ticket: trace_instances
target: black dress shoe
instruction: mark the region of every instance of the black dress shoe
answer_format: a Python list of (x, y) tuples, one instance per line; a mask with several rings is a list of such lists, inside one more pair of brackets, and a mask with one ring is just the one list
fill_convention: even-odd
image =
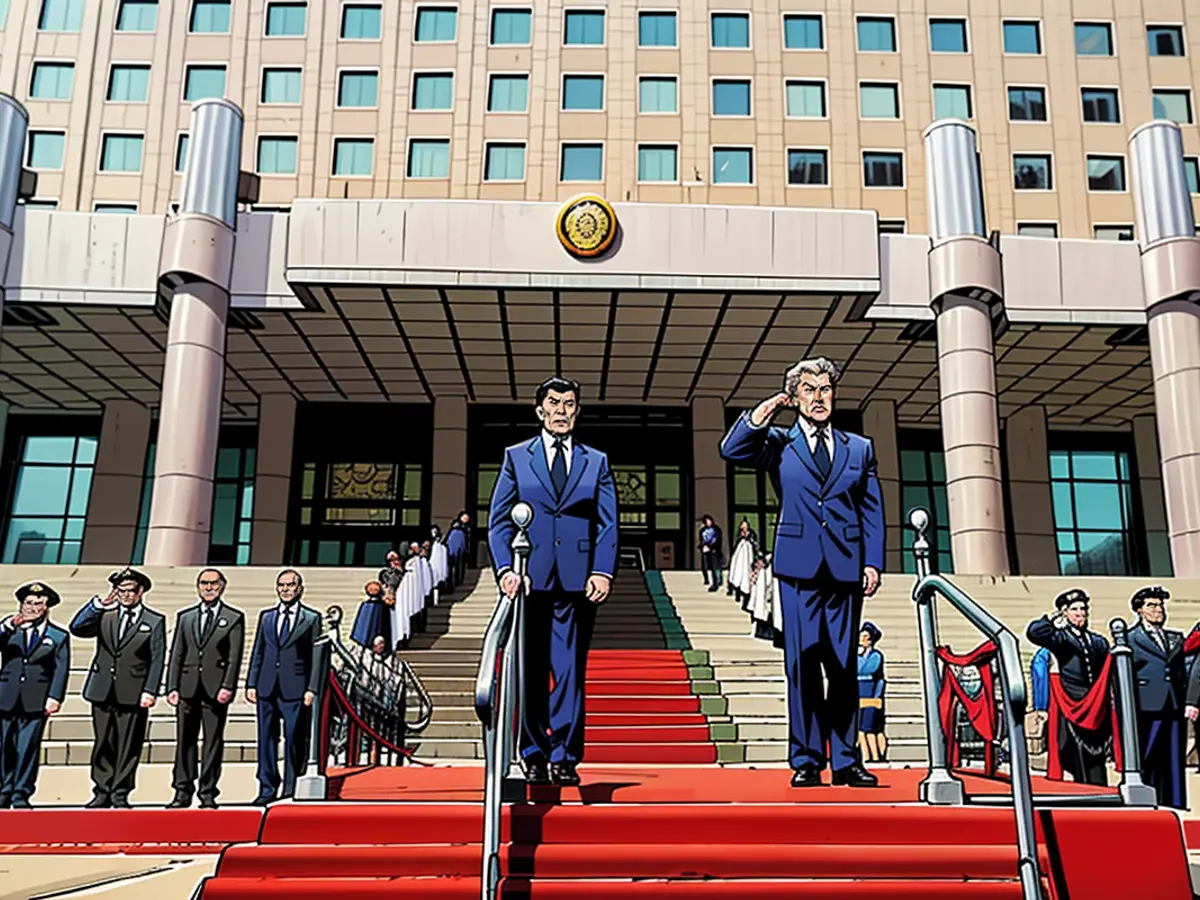
[(201, 798), (199, 805), (199, 809), (217, 809), (218, 807), (214, 798)]
[(791, 787), (812, 787), (821, 785), (821, 771), (817, 766), (810, 764), (805, 764), (794, 770), (791, 782)]
[(540, 786), (550, 785), (552, 783), (549, 771), (545, 762), (541, 761), (526, 761), (523, 766), (527, 783), (531, 785)]
[(186, 795), (177, 794), (171, 802), (165, 807), (168, 809), (185, 809), (191, 807), (192, 799), (190, 796)]
[(112, 808), (117, 809), (133, 809), (127, 798), (122, 797), (117, 799), (115, 796), (112, 800)]
[(575, 786), (579, 785), (581, 780), (578, 774), (574, 763), (566, 762), (554, 763), (551, 768), (551, 777), (556, 784), (567, 786)]
[(832, 784), (836, 786), (863, 787), (876, 787), (878, 783), (878, 778), (866, 770), (862, 765), (856, 763), (832, 773)]
[(85, 808), (92, 809), (107, 809), (112, 808), (113, 804), (110, 797), (103, 795), (94, 796), (92, 800), (85, 804)]
[(33, 808), (28, 799), (23, 797), (17, 797), (12, 799), (11, 804), (11, 809), (16, 810), (28, 810)]

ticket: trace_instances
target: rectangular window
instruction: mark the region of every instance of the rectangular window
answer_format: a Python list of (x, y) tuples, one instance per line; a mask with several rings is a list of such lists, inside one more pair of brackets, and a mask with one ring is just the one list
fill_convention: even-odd
[(1111, 25), (1107, 23), (1088, 23), (1076, 22), (1074, 28), (1075, 47), (1077, 55), (1082, 56), (1086, 55), (1113, 56), (1113, 46)]
[[(923, 449), (901, 449), (900, 454), (902, 510), (922, 508), (929, 512), (930, 524), (927, 539), (930, 544), (929, 566), (934, 573), (948, 574), (953, 573), (944, 456), (941, 450)], [(902, 553), (904, 573), (915, 574), (915, 559), (912, 553)]]
[(1047, 191), (1053, 188), (1051, 157), (1047, 154), (1014, 155), (1014, 190), (1034, 190)]
[(784, 48), (790, 50), (820, 50), (824, 49), (823, 34), (823, 25), (821, 17), (816, 15), (789, 15), (784, 15)]
[(416, 42), (452, 42), (456, 40), (457, 15), (457, 7), (424, 7), (417, 10), (415, 38)]
[(8, 514), (2, 560), (6, 564), (79, 564), (81, 548), (98, 442), (95, 436), (49, 436), (31, 435), (23, 438), (15, 474), (11, 505)]
[(751, 116), (751, 85), (748, 80), (734, 79), (719, 79), (712, 82), (712, 115), (717, 116)]
[(256, 449), (252, 446), (219, 446), (213, 490), (213, 505), (208, 561), (214, 565), (244, 565), (249, 563), (251, 540)]
[(642, 182), (678, 182), (678, 147), (667, 145), (640, 145), (638, 149), (637, 166), (637, 181)]
[(231, 18), (231, 5), (230, 0), (194, 0), (188, 29), (192, 33), (211, 33), (226, 34), (230, 32)]
[(1044, 238), (1058, 238), (1058, 227), (1056, 223), (1017, 223), (1017, 234), (1020, 236)]
[(221, 98), (225, 95), (226, 81), (226, 66), (188, 66), (186, 70), (184, 99), (189, 102), (211, 98)]
[(338, 88), (337, 106), (345, 108), (372, 108), (378, 106), (378, 73), (373, 71), (350, 71), (341, 73)]
[(526, 146), (520, 143), (488, 143), (485, 149), (485, 164), (484, 181), (522, 181), (525, 177)]
[(189, 135), (185, 133), (179, 135), (177, 142), (175, 157), (175, 172), (183, 172), (186, 164), (189, 139)]
[(292, 37), (303, 37), (305, 32), (307, 4), (302, 2), (276, 2), (267, 4), (265, 36)]
[(364, 177), (372, 175), (374, 142), (374, 138), (339, 138), (334, 141), (334, 160), (333, 175), (344, 177)]
[(1177, 25), (1149, 25), (1147, 29), (1149, 56), (1156, 56), (1181, 57), (1185, 55), (1182, 27)]
[(156, 30), (158, 4), (157, 0), (121, 0), (117, 15), (116, 30), (124, 32), (133, 32), (150, 33)]
[(298, 149), (298, 138), (294, 136), (263, 136), (259, 138), (257, 165), (257, 172), (262, 175), (294, 175), (297, 171)]
[(74, 67), (74, 63), (46, 62), (34, 62), (30, 90), (30, 98), (42, 100), (69, 100), (72, 94)]
[(906, 224), (905, 220), (889, 220), (879, 219), (877, 230), (879, 234), (906, 234)]
[(1126, 190), (1124, 161), (1123, 157), (1107, 156), (1093, 156), (1089, 155), (1086, 160), (1088, 187), (1090, 191), (1122, 192)]
[(29, 209), (56, 210), (58, 206), (57, 200), (39, 199), (31, 199), (24, 201), (19, 201), (19, 204)]
[(264, 70), (261, 97), (261, 102), (265, 104), (299, 104), (301, 99), (302, 75), (301, 69), (295, 68), (274, 68)]
[(528, 9), (494, 9), (492, 15), (490, 44), (495, 45), (504, 45), (527, 46), (531, 44), (531, 33), (532, 11)]
[(605, 12), (598, 10), (567, 10), (564, 19), (564, 45), (573, 46), (600, 46), (604, 44), (605, 30)]
[(1133, 494), (1129, 454), (1118, 451), (1088, 450), (1055, 450), (1050, 453), (1051, 482), (1057, 546), (1061, 574), (1067, 576), (1090, 576), (1094, 575), (1127, 576), (1136, 574), (1133, 529)]
[(604, 75), (564, 75), (563, 80), (563, 92), (561, 106), (563, 111), (602, 111), (604, 107)]
[(114, 65), (111, 69), (106, 98), (109, 102), (147, 103), (150, 75), (150, 65)]
[(1154, 118), (1170, 120), (1180, 124), (1191, 124), (1193, 120), (1192, 115), (1192, 107), (1190, 99), (1190, 91), (1182, 90), (1155, 89), (1152, 93)]
[(116, 134), (103, 135), (101, 155), (101, 171), (115, 173), (137, 173), (141, 171), (144, 139), (142, 135)]
[(85, 0), (42, 0), (38, 29), (45, 32), (76, 33), (81, 31)]
[(677, 16), (675, 12), (666, 11), (638, 12), (638, 43), (640, 47), (675, 47), (677, 43)]
[(1200, 160), (1196, 157), (1184, 157), (1184, 164), (1185, 178), (1188, 188), (1189, 194), (1200, 194)]
[(935, 85), (933, 87), (934, 111), (934, 119), (951, 118), (969, 120), (973, 118), (973, 111), (970, 86), (964, 85)]
[(96, 203), (93, 208), (93, 213), (134, 215), (138, 212), (136, 204), (115, 203)]
[(488, 112), (505, 112), (522, 113), (527, 111), (528, 105), (528, 75), (517, 74), (513, 75), (492, 75), (489, 82), (488, 105)]
[(857, 21), (857, 46), (859, 52), (896, 52), (895, 26), (894, 19), (887, 17), (859, 17)]
[(1116, 89), (1082, 88), (1083, 121), (1094, 123), (1118, 123), (1120, 119), (1118, 103), (1118, 93)]
[(409, 144), (409, 154), (407, 168), (407, 177), (422, 179), (444, 179), (449, 177), (450, 163), (450, 141), (446, 139), (412, 139)]
[(1026, 87), (1009, 87), (1008, 91), (1009, 107), (1009, 117), (1011, 121), (1046, 121), (1047, 117), (1045, 97), (1045, 92), (1044, 88)]
[(1005, 54), (1023, 54), (1040, 55), (1042, 51), (1040, 33), (1040, 26), (1038, 22), (1030, 21), (1005, 21), (1003, 25), (1003, 45)]
[(342, 14), (340, 35), (342, 39), (351, 40), (379, 40), (381, 36), (382, 7), (378, 4), (346, 4), (343, 8)]
[(1095, 240), (1127, 241), (1134, 241), (1134, 230), (1132, 225), (1095, 225), (1093, 231)]
[(412, 101), (412, 109), (417, 110), (451, 110), (453, 103), (453, 73), (418, 73), (414, 78)]
[(878, 118), (895, 119), (899, 118), (899, 106), (898, 87), (893, 84), (867, 83), (860, 83), (860, 117), (865, 118)]
[(932, 52), (943, 53), (967, 53), (967, 24), (965, 19), (930, 19), (930, 47)]
[(673, 77), (644, 77), (639, 80), (639, 113), (676, 113), (678, 108), (677, 97), (677, 79)]
[(713, 149), (713, 169), (712, 184), (736, 184), (747, 185), (753, 183), (753, 152), (751, 148), (738, 148), (718, 147)]
[(786, 94), (786, 113), (788, 117), (809, 118), (826, 118), (826, 103), (825, 86), (823, 82), (803, 81), (788, 81), (785, 86)]
[(712, 48), (737, 49), (748, 49), (750, 45), (750, 34), (749, 30), (750, 18), (749, 13), (712, 13), (711, 18), (711, 44)]
[(828, 184), (828, 166), (827, 151), (811, 149), (789, 149), (787, 153), (788, 171), (788, 184), (795, 186), (822, 186)]
[(603, 145), (597, 143), (563, 145), (561, 149), (560, 182), (600, 182), (603, 176)]
[(28, 145), (26, 164), (30, 169), (47, 170), (61, 170), (63, 166), (66, 136), (64, 132), (32, 131), (28, 132), (27, 147)]
[(863, 152), (864, 176), (864, 187), (904, 187), (904, 169), (903, 154), (894, 152)]

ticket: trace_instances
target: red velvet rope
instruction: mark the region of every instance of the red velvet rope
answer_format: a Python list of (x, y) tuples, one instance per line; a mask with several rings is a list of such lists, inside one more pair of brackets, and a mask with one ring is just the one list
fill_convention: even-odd
[(1183, 652), (1187, 655), (1193, 654), (1200, 650), (1200, 624), (1197, 624), (1187, 636), (1185, 640)]
[(1096, 680), (1086, 694), (1078, 700), (1072, 699), (1062, 686), (1060, 677), (1057, 673), (1049, 675), (1049, 703), (1047, 727), (1047, 778), (1054, 780), (1062, 780), (1062, 766), (1059, 754), (1058, 735), (1061, 720), (1065, 719), (1081, 729), (1095, 730), (1107, 720), (1111, 723), (1114, 761), (1118, 770), (1122, 767), (1121, 746), (1117, 738), (1119, 726), (1115, 705), (1111, 701), (1109, 689), (1110, 672), (1112, 668), (1112, 655), (1107, 655)]
[[(371, 726), (366, 723), (352, 706), (332, 670), (329, 674), (329, 686), (333, 696), (350, 720), (349, 746), (353, 748), (357, 736), (356, 731), (360, 730), (377, 744), (403, 756), (412, 763), (423, 766), (432, 766), (416, 758), (411, 750), (399, 746), (381, 737)], [(322, 718), (323, 753), (321, 759), (328, 759), (330, 707), (328, 702), (323, 705)]]
[[(996, 655), (997, 647), (989, 640), (965, 655), (954, 654), (948, 647), (937, 648), (937, 656), (945, 663), (938, 703), (943, 734), (946, 741), (949, 763), (952, 767), (960, 765), (961, 752), (954, 727), (956, 709), (960, 704), (965, 710), (970, 722), (985, 742), (985, 772), (990, 776), (995, 774), (996, 707), (993, 674), (990, 664)], [(977, 697), (971, 697), (959, 681), (952, 667), (978, 667), (981, 679), (981, 689)]]

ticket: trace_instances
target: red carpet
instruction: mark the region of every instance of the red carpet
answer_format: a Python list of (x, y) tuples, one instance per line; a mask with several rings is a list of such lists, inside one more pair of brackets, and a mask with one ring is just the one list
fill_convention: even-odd
[(265, 811), (250, 808), (209, 810), (168, 810), (161, 808), (122, 810), (95, 810), (51, 808), (0, 812), (0, 853), (131, 854), (218, 853), (231, 843), (257, 840)]

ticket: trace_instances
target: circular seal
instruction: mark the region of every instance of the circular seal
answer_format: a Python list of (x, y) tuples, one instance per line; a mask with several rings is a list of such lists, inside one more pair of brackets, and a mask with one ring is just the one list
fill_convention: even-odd
[(564, 248), (574, 256), (584, 258), (598, 257), (610, 249), (617, 232), (617, 219), (612, 207), (603, 199), (594, 195), (583, 195), (568, 201), (560, 211), (557, 222), (557, 234)]

